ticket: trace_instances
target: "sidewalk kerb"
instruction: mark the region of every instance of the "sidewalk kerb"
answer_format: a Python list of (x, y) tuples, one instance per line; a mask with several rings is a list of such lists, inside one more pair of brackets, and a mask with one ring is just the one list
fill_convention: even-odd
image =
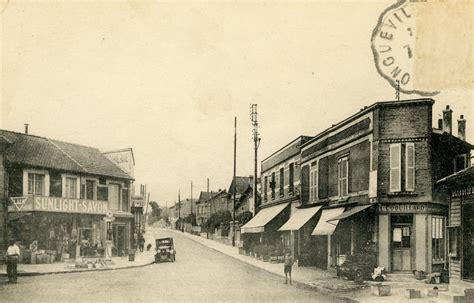
[[(38, 276), (45, 275), (49, 275), (62, 274), (91, 272), (104, 271), (121, 270), (126, 269), (139, 268), (151, 265), (155, 263), (154, 261), (148, 263), (137, 265), (132, 265), (123, 267), (103, 268), (88, 269), (68, 270), (53, 272), (18, 272), (18, 276), (21, 277)], [(7, 277), (7, 273), (1, 273), (0, 276), (3, 277)]]
[[(346, 303), (360, 303), (357, 300), (347, 297), (332, 293), (328, 290), (322, 289), (319, 287), (308, 284), (304, 282), (293, 279), (293, 285), (297, 287), (315, 291), (333, 297), (342, 302)], [(200, 236), (195, 235), (187, 233), (179, 233), (175, 230), (171, 230), (176, 233), (182, 234), (188, 238), (202, 245), (215, 251), (230, 257), (241, 262), (269, 273), (275, 275), (279, 277), (286, 277), (282, 274), (279, 274), (254, 264), (245, 261), (235, 256), (227, 254), (226, 253), (215, 248), (207, 245), (201, 242), (194, 238), (195, 237), (201, 238)], [(203, 238), (205, 240), (214, 241), (207, 239)]]

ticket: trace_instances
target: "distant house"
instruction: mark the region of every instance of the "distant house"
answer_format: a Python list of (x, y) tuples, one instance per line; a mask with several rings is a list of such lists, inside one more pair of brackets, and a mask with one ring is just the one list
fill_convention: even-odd
[(207, 221), (210, 217), (211, 211), (210, 202), (212, 197), (217, 194), (217, 192), (211, 191), (212, 192), (201, 191), (201, 192), (197, 201), (196, 202), (196, 220), (198, 225), (200, 226)]
[[(235, 212), (236, 216), (247, 211), (254, 212), (253, 193), (253, 176), (245, 177), (240, 176), (236, 176), (235, 181), (236, 202), (235, 207)], [(234, 183), (234, 179), (229, 186), (228, 197), (230, 205), (233, 205)]]
[(220, 211), (230, 211), (232, 210), (230, 202), (227, 195), (227, 191), (225, 190), (219, 190), (218, 192), (213, 195), (210, 199), (209, 203), (210, 211), (210, 216), (213, 216), (211, 215)]

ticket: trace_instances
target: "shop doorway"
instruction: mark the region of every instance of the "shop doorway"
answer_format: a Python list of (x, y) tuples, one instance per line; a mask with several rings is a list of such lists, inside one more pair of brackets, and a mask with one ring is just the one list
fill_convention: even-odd
[(126, 241), (127, 237), (126, 236), (126, 225), (124, 224), (114, 224), (113, 227), (113, 239), (115, 251), (116, 252), (115, 254), (119, 256), (123, 256), (127, 254), (126, 250), (127, 248)]
[(413, 215), (392, 215), (391, 220), (392, 257), (392, 271), (408, 271), (412, 270), (412, 259), (413, 251), (412, 253), (413, 241)]
[(93, 246), (93, 235), (94, 231), (93, 228), (78, 228), (78, 236), (76, 250), (76, 256), (81, 256), (81, 257), (94, 255), (93, 254), (92, 250)]
[(463, 228), (462, 235), (463, 233), (462, 264), (462, 276), (463, 280), (474, 281), (474, 262), (472, 262), (474, 254), (474, 218), (472, 215), (474, 211), (474, 204), (464, 204), (462, 211), (462, 224)]

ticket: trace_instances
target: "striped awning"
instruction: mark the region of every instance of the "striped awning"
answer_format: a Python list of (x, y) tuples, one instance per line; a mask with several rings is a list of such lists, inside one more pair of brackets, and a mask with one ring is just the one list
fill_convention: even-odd
[(262, 233), (265, 229), (265, 225), (269, 223), (275, 217), (282, 212), (289, 203), (280, 204), (262, 209), (259, 213), (243, 226), (241, 228), (241, 233)]
[(327, 222), (331, 219), (336, 217), (340, 215), (344, 212), (345, 208), (343, 207), (338, 207), (340, 208), (323, 209), (322, 213), (317, 225), (314, 230), (313, 229), (312, 235), (332, 235), (334, 232), (336, 228), (339, 221), (338, 220), (329, 222)]
[(298, 230), (302, 227), (320, 210), (321, 206), (315, 206), (317, 207), (313, 207), (301, 209), (296, 209), (295, 213), (291, 216), (289, 220), (278, 230), (281, 231), (285, 231)]
[(340, 220), (345, 219), (368, 208), (372, 206), (373, 205), (360, 205), (362, 206), (357, 206), (348, 210), (344, 212), (340, 215), (328, 220), (328, 222)]

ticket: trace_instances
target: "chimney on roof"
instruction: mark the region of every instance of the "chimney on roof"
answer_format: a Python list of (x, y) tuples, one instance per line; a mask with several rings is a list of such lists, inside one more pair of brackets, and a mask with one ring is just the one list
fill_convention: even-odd
[(450, 105), (447, 105), (445, 110), (443, 110), (443, 131), (449, 133), (447, 134), (452, 134), (452, 111), (449, 106)]
[(466, 120), (464, 119), (464, 115), (460, 115), (460, 119), (456, 120), (458, 121), (458, 136), (461, 140), (465, 141), (466, 139)]
[(27, 123), (24, 124), (25, 128), (25, 134), (28, 134), (28, 128), (29, 124)]
[(438, 120), (438, 129), (441, 130), (443, 129), (443, 120), (444, 119), (440, 118)]

